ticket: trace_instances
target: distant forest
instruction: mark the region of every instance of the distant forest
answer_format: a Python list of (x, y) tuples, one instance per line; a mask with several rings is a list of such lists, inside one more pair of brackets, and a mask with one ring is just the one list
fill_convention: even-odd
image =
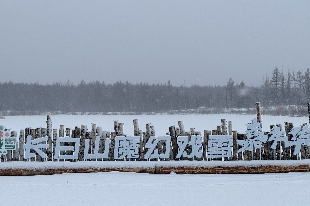
[(310, 100), (310, 72), (308, 68), (306, 71), (290, 72), (284, 73), (277, 68), (275, 68), (270, 76), (264, 77), (262, 86), (246, 86), (244, 82), (236, 83), (231, 79), (227, 82), (226, 86), (174, 86), (170, 84), (170, 81), (164, 84), (151, 84), (146, 83), (134, 84), (127, 82), (119, 82), (112, 84), (105, 84), (104, 82), (96, 81), (88, 83), (81, 81), (77, 86), (68, 81), (66, 84), (57, 83), (45, 85), (41, 85), (37, 83), (16, 83), (10, 82), (0, 83), (0, 111), (2, 115), (27, 114), (38, 114), (46, 112), (59, 113), (73, 113), (77, 112), (86, 113), (100, 113), (119, 112), (131, 114), (150, 113), (150, 112), (161, 113), (195, 111), (195, 112), (206, 113), (221, 111), (228, 108), (254, 108), (256, 102), (261, 102), (262, 107), (271, 108), (297, 108), (301, 106), (304, 108)]

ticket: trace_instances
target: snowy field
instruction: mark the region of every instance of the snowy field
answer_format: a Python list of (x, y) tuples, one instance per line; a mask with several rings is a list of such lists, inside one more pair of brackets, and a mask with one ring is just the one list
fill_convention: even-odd
[[(118, 120), (120, 123), (124, 123), (124, 133), (128, 135), (133, 135), (133, 119), (138, 119), (141, 131), (145, 131), (145, 126), (148, 122), (155, 126), (156, 136), (165, 135), (169, 130), (169, 126), (178, 126), (178, 121), (183, 121), (186, 132), (192, 127), (203, 134), (203, 130), (211, 130), (216, 129), (216, 126), (221, 125), (221, 119), (225, 119), (228, 121), (232, 121), (233, 130), (236, 130), (240, 133), (244, 133), (246, 129), (245, 124), (250, 122), (254, 118), (257, 116), (253, 115), (240, 115), (218, 114), (212, 115), (56, 115), (52, 116), (53, 128), (59, 128), (59, 124), (72, 129), (76, 126), (87, 125), (88, 129), (90, 129), (93, 122), (104, 129), (102, 130), (113, 131), (114, 124), (114, 120)], [(0, 119), (0, 124), (4, 125), (14, 131), (18, 131), (27, 127), (35, 128), (40, 127), (46, 127), (46, 116), (6, 116), (5, 119)], [(262, 115), (263, 131), (269, 131), (269, 125), (281, 124), (284, 125), (284, 122), (292, 122), (295, 126), (299, 126), (304, 123), (308, 123), (308, 117), (269, 116)]]
[(254, 206), (265, 205), (281, 206), (292, 205), (309, 205), (309, 197), (310, 173), (301, 173), (246, 175), (178, 175), (174, 174), (164, 175), (157, 175), (113, 172), (107, 173), (77, 174), (67, 174), (47, 176), (13, 177), (0, 177), (3, 192), (0, 194), (2, 205), (41, 205), (48, 206), (73, 205), (77, 206), (82, 205), (145, 205), (149, 206), (154, 205), (186, 206), (197, 205), (215, 205), (246, 206), (250, 205)]
[[(14, 177), (0, 177), (0, 180), (3, 190), (0, 194), (2, 205), (120, 205), (169, 205), (173, 206), (188, 205), (242, 205), (309, 205), (309, 197), (310, 173), (265, 174), (237, 175), (179, 175), (173, 174), (161, 175), (110, 172), (108, 173), (76, 174), (66, 174), (46, 176)], [(251, 115), (173, 115), (167, 116), (163, 115), (119, 116), (99, 116), (94, 115), (84, 116), (76, 116), (58, 115), (52, 116), (53, 127), (58, 128), (62, 124), (71, 129), (75, 126), (86, 125), (90, 128), (92, 123), (102, 126), (104, 130), (113, 131), (113, 121), (117, 120), (124, 123), (124, 134), (133, 135), (132, 119), (138, 118), (140, 127), (145, 132), (145, 123), (152, 123), (155, 127), (156, 135), (163, 135), (168, 131), (168, 126), (177, 125), (177, 120), (182, 120), (187, 131), (191, 127), (195, 127), (197, 131), (210, 130), (215, 129), (222, 118), (233, 122), (233, 130), (243, 133), (246, 129), (245, 124), (256, 117)], [(17, 131), (26, 127), (45, 127), (46, 116), (8, 116), (4, 119), (0, 119), (0, 124)], [(308, 121), (308, 117), (284, 117), (262, 116), (264, 131), (269, 131), (269, 124), (282, 124), (286, 121), (293, 122), (296, 127)]]

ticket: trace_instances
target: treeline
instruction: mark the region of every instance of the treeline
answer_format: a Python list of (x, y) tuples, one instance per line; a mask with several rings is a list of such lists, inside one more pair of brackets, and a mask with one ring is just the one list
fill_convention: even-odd
[(245, 108), (254, 107), (256, 102), (260, 101), (262, 105), (268, 107), (293, 105), (297, 106), (301, 105), (305, 106), (307, 102), (310, 102), (310, 72), (308, 68), (305, 72), (298, 71), (297, 73), (291, 72), (284, 73), (275, 67), (271, 76), (265, 76), (263, 85), (255, 87), (246, 85), (242, 82), (236, 83), (231, 79), (228, 81), (226, 86), (174, 86), (169, 83), (161, 84), (153, 84), (151, 85), (146, 83), (134, 84), (127, 82), (118, 82), (114, 84), (105, 84), (104, 82), (96, 81), (88, 83), (81, 81), (77, 86), (69, 82), (65, 84), (57, 83), (46, 85), (23, 83), (14, 83), (12, 82), (0, 83), (0, 111), (16, 111), (32, 113), (39, 112), (58, 112), (62, 113), (75, 112), (130, 112), (134, 113), (151, 112), (168, 112), (174, 110), (185, 110), (201, 108), (202, 111), (209, 108)]

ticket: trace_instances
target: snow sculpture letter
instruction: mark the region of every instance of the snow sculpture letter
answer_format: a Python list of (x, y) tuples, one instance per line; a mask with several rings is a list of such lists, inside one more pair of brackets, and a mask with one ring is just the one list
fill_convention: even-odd
[(99, 145), (100, 140), (100, 136), (96, 136), (95, 143), (94, 153), (93, 154), (89, 154), (88, 152), (90, 139), (85, 139), (84, 159), (86, 160), (89, 159), (100, 159), (100, 158), (104, 159), (108, 159), (109, 149), (110, 143), (110, 139), (108, 138), (105, 139), (105, 145), (103, 154), (101, 154), (99, 153), (99, 149), (100, 143)]
[(232, 135), (211, 135), (209, 136), (208, 147), (208, 158), (219, 158), (228, 157), (228, 158), (232, 156), (233, 137)]
[(294, 135), (293, 136), (292, 141), (289, 141), (290, 144), (287, 146), (291, 146), (295, 145), (294, 155), (297, 155), (300, 151), (301, 153), (301, 145), (305, 145), (310, 146), (310, 138), (309, 140), (310, 133), (310, 129), (308, 124), (306, 124), (299, 127), (294, 127), (288, 134)]
[(27, 136), (27, 141), (25, 145), (24, 144), (25, 154), (24, 158), (27, 159), (34, 157), (36, 157), (36, 154), (31, 152), (31, 148), (32, 149), (39, 155), (43, 158), (47, 158), (47, 156), (41, 149), (45, 148), (46, 149), (50, 146), (47, 144), (38, 144), (40, 143), (45, 142), (48, 140), (48, 136), (43, 137), (33, 140), (31, 140), (32, 136), (30, 135)]
[[(202, 137), (199, 135), (193, 135), (189, 138), (191, 138), (190, 142), (188, 136), (180, 136), (177, 138), (178, 148), (178, 153), (176, 157), (176, 158), (180, 158), (182, 156), (186, 158), (191, 158), (195, 157), (200, 158), (202, 157)], [(192, 153), (188, 154), (187, 148), (190, 147), (191, 147), (191, 152)]]
[[(56, 146), (54, 159), (78, 159), (79, 148), (80, 144), (80, 138), (77, 138), (66, 137), (62, 138), (57, 138), (56, 142)], [(73, 155), (60, 155), (60, 151), (73, 151)], [(75, 145), (73, 146), (61, 146), (61, 143), (75, 143)]]
[(248, 150), (251, 151), (255, 149), (261, 149), (259, 148), (263, 147), (263, 143), (266, 143), (268, 139), (268, 136), (263, 134), (262, 130), (261, 123), (257, 122), (256, 118), (255, 118), (248, 124), (245, 125), (247, 126), (246, 135), (247, 139), (245, 140), (237, 140), (238, 145), (239, 145), (243, 146), (238, 150), (238, 153), (241, 152)]
[[(145, 155), (144, 154), (144, 159), (150, 159), (165, 158), (169, 158), (170, 152), (171, 137), (169, 136), (158, 136), (160, 137), (151, 136), (145, 146), (145, 149), (147, 149), (147, 151)], [(165, 150), (163, 149), (164, 152), (160, 154), (159, 155), (159, 150), (158, 148), (156, 149), (157, 146), (160, 141), (164, 141), (166, 146)]]
[(135, 137), (125, 136), (118, 136), (116, 137), (115, 138), (114, 159), (124, 159), (125, 157), (134, 159), (139, 158), (139, 157), (140, 137), (134, 136)]

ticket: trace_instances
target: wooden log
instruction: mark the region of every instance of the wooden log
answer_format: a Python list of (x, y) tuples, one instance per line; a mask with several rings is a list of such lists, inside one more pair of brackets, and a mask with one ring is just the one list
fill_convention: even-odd
[(114, 131), (116, 136), (118, 136), (119, 132), (118, 121), (114, 121)]
[[(51, 114), (49, 113), (47, 113), (47, 118), (46, 125), (47, 123), (46, 131), (46, 135), (47, 137), (48, 135), (48, 139), (47, 143), (49, 146), (47, 150), (45, 150), (47, 155), (48, 156), (47, 161), (52, 161), (53, 157), (53, 132), (52, 123)], [(41, 136), (45, 136), (45, 134), (43, 135)]]
[[(55, 155), (54, 153), (55, 153), (56, 146), (56, 142), (58, 137), (57, 134), (58, 136), (57, 131), (57, 129), (53, 129), (53, 135), (52, 146), (51, 157), (51, 161), (55, 160), (54, 159), (53, 153)], [(50, 159), (50, 157), (47, 158)]]
[(124, 123), (118, 123), (118, 132), (119, 132), (118, 136), (123, 136), (124, 134), (123, 127), (124, 129)]
[(228, 121), (228, 133), (229, 135), (233, 135), (232, 126), (232, 122), (230, 121)]
[(80, 148), (78, 158), (79, 161), (83, 161), (84, 157), (85, 141), (86, 134), (87, 132), (87, 126), (85, 125), (81, 125), (80, 136)]
[[(34, 140), (36, 137), (36, 129), (31, 129), (30, 133), (31, 131), (31, 138), (32, 136), (31, 140)], [(36, 161), (36, 157), (32, 158), (30, 158), (30, 161)], [(31, 150), (31, 152), (36, 152), (33, 150)]]
[(207, 160), (208, 156), (207, 151), (208, 146), (209, 136), (211, 133), (210, 131), (206, 130), (204, 130), (204, 134), (203, 145), (203, 159), (206, 160)]
[[(296, 146), (290, 146), (290, 159), (293, 160), (297, 160), (297, 156), (299, 155), (294, 155), (295, 147)], [(292, 130), (294, 126), (293, 123), (289, 123), (288, 126), (288, 130), (290, 131)], [(288, 140), (291, 141), (292, 141), (293, 135), (289, 134), (288, 136)]]
[(224, 135), (227, 135), (228, 134), (227, 129), (226, 119), (221, 119), (221, 129), (222, 133), (220, 134)]
[(308, 122), (310, 125), (310, 103), (307, 103), (308, 111), (308, 118), (309, 118)]
[(59, 133), (59, 137), (64, 137), (64, 125), (60, 125)]
[[(41, 129), (43, 128), (36, 128), (35, 135), (35, 139), (41, 138)], [(44, 160), (38, 153), (36, 156), (36, 161), (40, 162), (44, 161)], [(46, 149), (40, 149), (45, 153), (46, 151)]]
[[(64, 125), (60, 125), (59, 132), (59, 136), (60, 138), (65, 136), (65, 134)], [(60, 155), (62, 155), (66, 153), (64, 151), (60, 151)], [(65, 161), (63, 160), (59, 160), (59, 159), (56, 161)], [(56, 146), (56, 141), (55, 144)]]
[(217, 135), (221, 135), (222, 134), (221, 130), (221, 126), (217, 126)]
[(178, 125), (180, 129), (180, 134), (181, 136), (185, 136), (185, 132), (184, 125), (182, 121), (178, 121)]
[(260, 123), (261, 123), (261, 119), (260, 106), (260, 102), (256, 102), (256, 108), (257, 122)]
[(140, 132), (138, 122), (138, 120), (136, 119), (133, 120), (134, 130), (134, 136), (139, 136), (142, 135), (138, 132)]
[(51, 138), (52, 140), (53, 131), (52, 126), (52, 122), (51, 115), (49, 112), (47, 115), (47, 122), (46, 120), (47, 127), (46, 134), (50, 140)]
[(236, 160), (238, 159), (237, 154), (238, 149), (237, 136), (237, 131), (232, 131), (233, 135), (233, 153), (232, 160)]
[(170, 128), (169, 126), (169, 131), (171, 138), (171, 145), (170, 156), (170, 160), (175, 160), (176, 158), (176, 156), (178, 152), (177, 138), (175, 134), (175, 126), (171, 126)]
[[(27, 141), (27, 138), (30, 134), (31, 136), (31, 128), (29, 127), (30, 128), (25, 128), (25, 133), (24, 142), (26, 145)], [(24, 159), (25, 161), (29, 161), (29, 157), (28, 159)]]
[[(13, 155), (12, 161), (19, 161), (19, 145), (16, 141), (15, 148), (16, 149), (12, 151), (12, 155)], [(12, 131), (11, 134), (12, 137), (16, 137), (17, 139), (17, 133), (16, 131)]]
[(94, 152), (95, 146), (96, 132), (96, 124), (92, 124), (92, 128), (90, 136), (90, 147), (91, 151), (90, 151), (92, 155)]
[(150, 125), (150, 136), (155, 136), (155, 130), (154, 125)]
[(115, 142), (115, 138), (119, 133), (118, 121), (114, 121), (114, 132), (111, 132), (111, 141), (109, 151), (109, 160), (114, 161), (114, 156)]
[(19, 141), (19, 161), (23, 161), (24, 159), (24, 150), (25, 136), (25, 132), (24, 130), (20, 130)]
[(111, 141), (109, 151), (109, 159), (110, 161), (114, 161), (114, 156), (115, 142), (116, 132), (111, 132)]

